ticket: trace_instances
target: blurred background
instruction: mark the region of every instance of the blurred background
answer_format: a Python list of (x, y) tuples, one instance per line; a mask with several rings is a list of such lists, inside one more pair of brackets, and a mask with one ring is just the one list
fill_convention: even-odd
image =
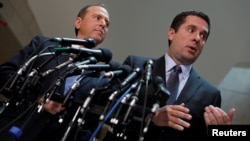
[(105, 41), (97, 47), (108, 48), (113, 52), (113, 59), (117, 60), (121, 62), (130, 54), (145, 56), (158, 57), (162, 55), (166, 52), (168, 46), (167, 41), (167, 32), (172, 20), (177, 13), (187, 10), (199, 10), (204, 12), (209, 15), (211, 22), (211, 31), (210, 36), (199, 59), (195, 62), (194, 66), (199, 74), (221, 90), (222, 94), (222, 108), (227, 111), (232, 107), (236, 107), (236, 112), (234, 120), (235, 124), (250, 124), (250, 115), (247, 111), (250, 106), (250, 41), (250, 17), (249, 0), (219, 0), (202, 1), (198, 0), (181, 1), (171, 0), (159, 0), (155, 1), (149, 0), (127, 0), (125, 1), (119, 0), (43, 0), (39, 1), (35, 0), (0, 0), (0, 63), (6, 61), (10, 56), (30, 42), (31, 38), (37, 35), (42, 35), (50, 37), (64, 37), (75, 38), (74, 31), (74, 20), (79, 10), (85, 5), (95, 3), (104, 3), (110, 12), (111, 23), (108, 35)]

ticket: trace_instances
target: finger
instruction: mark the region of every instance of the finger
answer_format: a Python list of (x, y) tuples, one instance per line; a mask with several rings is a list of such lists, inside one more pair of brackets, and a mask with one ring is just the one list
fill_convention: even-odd
[(170, 121), (168, 124), (168, 126), (175, 129), (179, 131), (183, 131), (184, 129), (184, 127), (180, 125)]
[(180, 107), (177, 106), (167, 109), (168, 110), (167, 114), (168, 113), (172, 116), (183, 119), (190, 120), (192, 119), (192, 117), (189, 113), (189, 109), (185, 107)]
[(180, 111), (185, 113), (189, 113), (189, 109), (188, 108), (181, 105), (170, 105), (168, 108), (172, 110)]
[(210, 119), (207, 112), (204, 112), (204, 119), (206, 124), (209, 125), (210, 125)]
[(228, 113), (229, 116), (232, 122), (233, 118), (235, 112), (235, 108), (231, 108)]
[(190, 127), (190, 123), (188, 123), (188, 122), (181, 119), (182, 118), (177, 118), (175, 117), (173, 121), (173, 124), (174, 122), (177, 126), (178, 125), (182, 127), (186, 127), (186, 128)]
[(217, 107), (213, 107), (212, 110), (214, 116), (217, 122), (217, 124), (221, 124), (226, 123), (224, 122), (229, 120), (229, 118), (225, 112), (221, 109)]
[(205, 108), (205, 112), (204, 115), (207, 125), (211, 125), (212, 124), (216, 125), (217, 124), (216, 121), (215, 117), (212, 111), (213, 106), (208, 106)]

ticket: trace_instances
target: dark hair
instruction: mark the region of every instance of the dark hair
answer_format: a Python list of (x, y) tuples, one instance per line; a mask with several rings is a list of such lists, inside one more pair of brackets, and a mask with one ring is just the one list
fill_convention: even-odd
[[(105, 5), (103, 4), (90, 4), (92, 5), (87, 5), (82, 8), (77, 15), (77, 17), (79, 17), (84, 18), (88, 11), (88, 8), (95, 6), (99, 6), (105, 8), (106, 9)], [(75, 28), (75, 33), (77, 36), (78, 33), (78, 29)]]
[[(178, 31), (179, 27), (184, 23), (187, 16), (192, 15), (197, 16), (203, 19), (207, 22), (208, 26), (208, 32), (206, 40), (208, 38), (210, 31), (210, 20), (208, 16), (204, 13), (199, 11), (185, 11), (183, 12), (182, 12), (176, 15), (171, 24), (170, 28), (172, 28), (176, 31)], [(170, 46), (171, 41), (169, 39), (168, 42)]]

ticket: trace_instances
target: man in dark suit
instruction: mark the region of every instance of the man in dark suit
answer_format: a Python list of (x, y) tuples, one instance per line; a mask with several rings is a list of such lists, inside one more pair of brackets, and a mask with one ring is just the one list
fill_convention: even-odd
[[(161, 107), (157, 109), (149, 126), (148, 131), (144, 137), (144, 141), (163, 141), (167, 140), (171, 141), (178, 140), (190, 140), (194, 139), (203, 140), (207, 140), (207, 125), (226, 124), (231, 124), (235, 109), (233, 108), (227, 113), (220, 109), (221, 103), (221, 98), (220, 91), (197, 74), (192, 65), (200, 55), (210, 33), (210, 24), (209, 17), (202, 12), (194, 11), (187, 11), (179, 14), (175, 17), (168, 32), (169, 47), (166, 53), (158, 59), (154, 59), (152, 73), (152, 82), (155, 77), (159, 76), (166, 82), (168, 81), (170, 73), (176, 65), (180, 66), (181, 70), (178, 75), (178, 79), (179, 81), (176, 93), (177, 95), (174, 99), (174, 103), (168, 104), (168, 100), (164, 101), (159, 99)], [(134, 68), (138, 67), (144, 70), (145, 66), (145, 63), (150, 57), (131, 56), (133, 55), (127, 57), (124, 63), (133, 67)], [(154, 93), (157, 88), (151, 82), (148, 88), (147, 107), (152, 107), (155, 102)], [(145, 86), (141, 91), (139, 97), (138, 105), (144, 105), (145, 95)], [(139, 139), (138, 135), (140, 135), (138, 128), (127, 134), (131, 134), (132, 138), (128, 139), (135, 141)], [(131, 125), (132, 129), (136, 129), (136, 124), (132, 120)], [(150, 116), (146, 116), (146, 121)], [(170, 92), (169, 100), (172, 95)]]
[[(19, 51), (7, 61), (0, 66), (0, 76), (1, 80), (0, 84), (1, 92), (9, 101), (9, 104), (0, 115), (0, 141), (7, 141), (18, 140), (23, 141), (32, 141), (39, 140), (43, 141), (54, 140), (76, 140), (75, 136), (75, 133), (79, 131), (82, 136), (76, 139), (79, 140), (86, 140), (94, 129), (97, 123), (97, 115), (88, 119), (88, 114), (84, 117), (85, 123), (81, 126), (79, 130), (75, 129), (70, 130), (70, 134), (66, 134), (66, 130), (74, 127), (71, 122), (78, 109), (93, 88), (101, 87), (107, 85), (109, 81), (108, 79), (100, 79), (100, 73), (86, 70), (80, 71), (70, 71), (67, 65), (77, 61), (82, 62), (90, 60), (89, 56), (85, 56), (67, 53), (63, 54), (59, 53), (55, 53), (55, 47), (61, 44), (60, 43), (52, 41), (48, 37), (40, 36), (35, 36), (29, 44)], [(100, 4), (95, 4), (93, 5), (87, 5), (80, 10), (75, 20), (75, 28), (76, 38), (79, 39), (91, 38), (95, 41), (95, 45), (90, 45), (91, 48), (102, 43), (105, 38), (108, 31), (110, 21), (108, 12), (104, 5)], [(69, 94), (69, 90), (66, 90), (66, 78), (69, 76), (75, 76), (75, 74), (83, 76), (78, 87), (76, 87), (68, 100), (64, 94)], [(112, 56), (111, 52), (106, 52), (106, 58), (102, 58), (102, 61), (95, 57), (93, 62), (98, 61), (107, 63), (111, 60)], [(35, 79), (31, 76), (32, 79), (27, 79), (33, 70), (39, 72), (39, 75), (35, 75), (38, 79), (38, 81), (30, 81)], [(88, 44), (79, 45), (78, 43), (71, 45), (78, 48), (84, 48), (88, 46)], [(22, 131), (14, 130), (10, 135), (9, 131), (12, 126), (18, 127)], [(38, 103), (42, 110), (38, 112)], [(58, 123), (59, 119), (63, 119), (63, 123)], [(20, 70), (20, 68), (24, 68), (25, 64), (27, 68)], [(11, 81), (16, 82), (11, 86)], [(16, 75), (18, 79), (13, 79)], [(72, 81), (68, 86), (72, 86)], [(48, 70), (52, 71), (47, 74)], [(25, 89), (21, 89), (23, 85)], [(48, 98), (49, 101), (44, 102)], [(65, 139), (61, 139), (66, 135)], [(33, 56), (35, 59), (31, 60)], [(81, 78), (78, 76), (75, 78)]]

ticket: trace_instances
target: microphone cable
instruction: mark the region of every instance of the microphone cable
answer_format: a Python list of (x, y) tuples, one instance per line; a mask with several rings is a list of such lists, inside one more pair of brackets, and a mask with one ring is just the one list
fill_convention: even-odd
[(125, 96), (129, 93), (132, 88), (133, 87), (131, 87), (127, 89), (124, 93), (116, 102), (110, 109), (107, 113), (103, 120), (99, 123), (96, 129), (93, 133), (90, 139), (89, 140), (89, 141), (93, 141), (96, 136), (97, 135), (99, 131), (102, 127), (104, 124), (112, 114), (118, 106), (119, 104)]

